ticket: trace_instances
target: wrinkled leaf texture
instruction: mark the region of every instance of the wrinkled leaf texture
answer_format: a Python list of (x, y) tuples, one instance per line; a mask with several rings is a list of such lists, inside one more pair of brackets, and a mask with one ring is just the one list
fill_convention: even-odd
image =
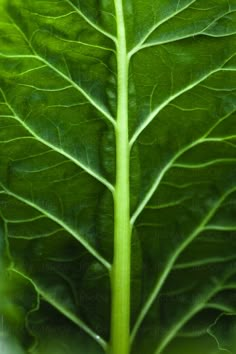
[[(117, 108), (117, 77), (115, 37), (116, 33), (116, 18), (113, 0), (6, 0), (1, 2), (0, 19), (0, 221), (2, 266), (6, 264), (8, 269), (2, 282), (0, 311), (9, 336), (13, 336), (24, 352), (39, 354), (56, 354), (77, 353), (100, 354), (109, 340), (111, 290), (108, 270), (113, 258), (113, 234), (114, 224), (112, 191), (115, 185), (115, 143), (114, 124)], [(130, 166), (132, 239), (131, 316), (132, 354), (217, 354), (223, 351), (235, 353), (236, 307), (236, 112), (236, 0), (129, 0), (124, 2), (127, 43), (130, 60), (129, 73), (129, 133), (131, 144)]]

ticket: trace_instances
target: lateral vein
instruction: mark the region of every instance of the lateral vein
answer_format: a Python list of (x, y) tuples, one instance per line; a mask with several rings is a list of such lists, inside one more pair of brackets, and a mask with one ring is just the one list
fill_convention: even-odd
[(70, 0), (65, 0), (65, 2), (69, 4), (75, 11), (81, 17), (92, 27), (98, 31), (105, 36), (109, 38), (114, 42), (116, 42), (116, 37), (115, 37), (110, 33), (106, 31), (96, 24), (89, 19), (79, 8), (80, 7), (75, 6)]
[[(29, 40), (19, 26), (11, 19), (12, 23), (25, 40), (32, 52), (34, 57), (42, 62), (50, 68), (66, 81), (69, 83), (85, 97), (91, 104), (92, 105), (114, 126), (115, 126), (115, 119), (111, 116), (109, 112), (108, 112), (98, 104), (95, 99), (91, 96), (73, 80), (58, 69), (54, 66), (47, 60), (38, 54), (32, 46)], [(11, 55), (5, 55), (0, 53), (1, 56), (3, 56), (11, 58), (17, 57), (17, 56)], [(21, 55), (23, 56), (18, 56), (23, 58), (25, 56)], [(30, 58), (30, 56), (26, 55), (26, 57)]]
[(44, 139), (35, 133), (33, 129), (28, 126), (17, 114), (14, 110), (13, 108), (8, 102), (4, 93), (2, 89), (0, 89), (0, 91), (2, 94), (5, 100), (6, 104), (11, 111), (13, 115), (12, 118), (19, 122), (36, 140), (49, 147), (54, 151), (64, 156), (71, 161), (81, 168), (86, 172), (108, 188), (112, 193), (114, 192), (114, 188), (112, 184), (105, 179), (105, 178), (98, 174), (80, 161), (62, 149), (59, 148)]
[(235, 186), (223, 194), (215, 204), (209, 211), (207, 215), (203, 219), (200, 223), (185, 239), (183, 243), (178, 247), (170, 258), (163, 272), (157, 281), (143, 308), (138, 316), (135, 324), (132, 331), (131, 336), (131, 342), (133, 342), (140, 326), (146, 316), (148, 312), (155, 300), (167, 277), (172, 269), (176, 261), (179, 256), (194, 239), (204, 230), (206, 225), (214, 215), (215, 213), (227, 197), (232, 193), (236, 191), (236, 186)]
[(65, 308), (51, 296), (37, 284), (36, 284), (34, 280), (29, 277), (21, 271), (20, 271), (13, 266), (8, 269), (16, 273), (24, 278), (30, 282), (35, 289), (38, 294), (41, 295), (44, 300), (48, 303), (55, 308), (68, 319), (79, 327), (91, 337), (105, 350), (107, 347), (107, 343), (90, 328), (85, 322)]
[(32, 207), (59, 225), (72, 236), (83, 245), (85, 249), (99, 261), (106, 269), (110, 271), (111, 267), (110, 263), (101, 256), (85, 239), (66, 223), (37, 204), (11, 191), (7, 188), (4, 185), (0, 184), (6, 195), (9, 195), (18, 200), (31, 207)]

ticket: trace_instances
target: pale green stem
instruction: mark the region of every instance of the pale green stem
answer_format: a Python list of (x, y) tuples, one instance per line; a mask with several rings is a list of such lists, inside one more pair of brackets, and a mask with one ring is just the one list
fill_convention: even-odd
[(111, 346), (110, 350), (112, 354), (129, 354), (130, 350), (130, 252), (131, 245), (130, 208), (129, 164), (129, 153), (128, 118), (128, 60), (126, 44), (126, 34), (122, 0), (115, 0), (115, 4), (117, 23), (117, 60), (118, 82), (117, 116), (116, 137), (116, 183), (114, 195), (114, 215), (115, 219), (114, 242), (114, 259), (112, 269), (112, 305), (111, 328)]

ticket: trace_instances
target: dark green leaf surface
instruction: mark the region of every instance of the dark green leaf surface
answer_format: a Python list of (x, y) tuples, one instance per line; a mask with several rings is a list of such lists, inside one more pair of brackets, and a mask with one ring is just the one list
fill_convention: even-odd
[[(1, 290), (3, 301), (0, 305), (0, 313), (9, 326), (8, 331), (20, 342), (23, 351), (35, 354), (99, 354), (109, 352), (110, 332), (110, 310), (112, 294), (112, 277), (114, 218), (113, 194), (116, 187), (116, 157), (117, 75), (116, 14), (113, 1), (77, 0), (0, 0), (0, 250), (4, 268), (8, 260), (8, 275)], [(131, 214), (132, 234), (131, 289), (131, 332), (132, 354), (219, 354), (223, 351), (235, 353), (235, 280), (236, 242), (236, 0), (165, 0), (143, 1), (123, 1), (129, 62), (128, 103), (129, 113)]]

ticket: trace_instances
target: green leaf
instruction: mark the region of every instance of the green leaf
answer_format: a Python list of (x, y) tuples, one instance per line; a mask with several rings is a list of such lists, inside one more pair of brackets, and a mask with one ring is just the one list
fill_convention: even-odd
[(8, 342), (9, 350), (37, 354), (66, 353), (111, 354), (217, 354), (236, 351), (234, 342), (236, 304), (235, 300), (236, 194), (236, 48), (236, 0), (156, 0), (152, 1), (40, 0), (1, 0), (0, 5), (0, 254), (1, 297), (0, 316), (7, 328), (1, 332), (2, 343)]
[(226, 314), (222, 313), (209, 328), (209, 334), (213, 336), (217, 343), (220, 351), (227, 353), (234, 353), (235, 351), (236, 346), (235, 339), (235, 329), (236, 331), (235, 315), (233, 314)]

